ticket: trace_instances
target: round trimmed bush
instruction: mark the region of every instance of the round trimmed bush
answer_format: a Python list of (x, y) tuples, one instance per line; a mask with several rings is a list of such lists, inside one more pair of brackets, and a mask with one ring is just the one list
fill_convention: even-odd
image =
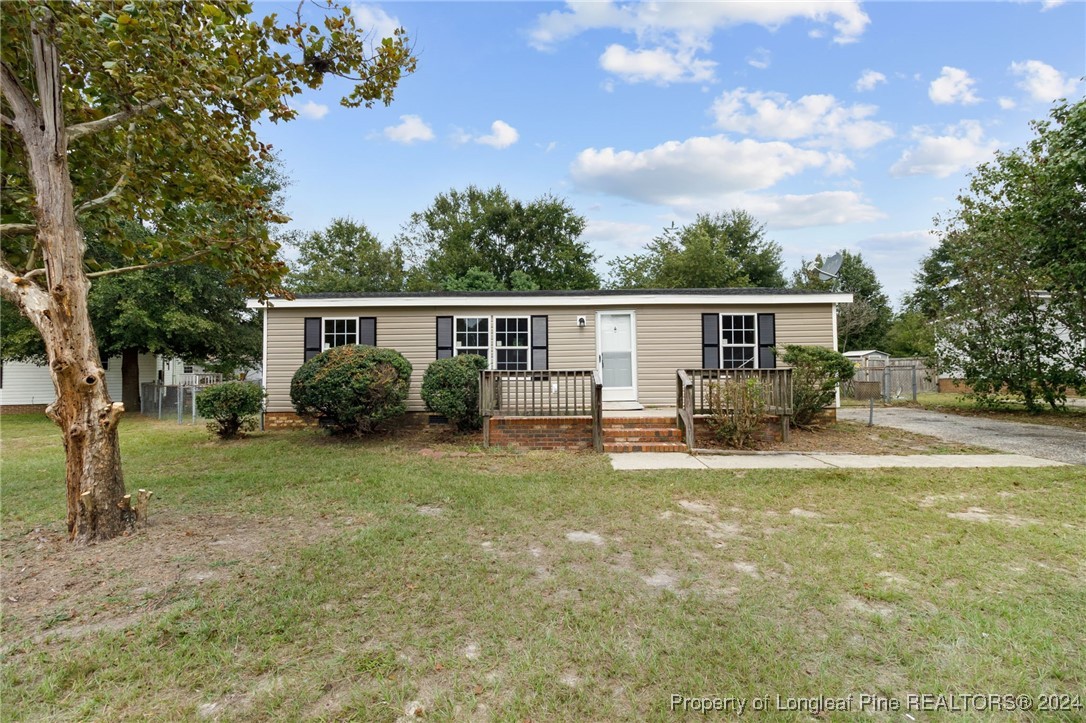
[(196, 411), (203, 417), (214, 421), (208, 423), (208, 428), (224, 439), (234, 438), (243, 431), (250, 431), (256, 427), (256, 417), (261, 411), (264, 398), (264, 391), (258, 384), (242, 381), (230, 381), (206, 387), (196, 395)]
[(442, 415), (462, 431), (478, 429), (482, 426), (482, 419), (479, 413), (479, 371), (487, 368), (487, 361), (484, 357), (473, 354), (463, 354), (455, 357), (437, 360), (430, 364), (424, 375), (421, 391), (421, 395), (428, 408), (438, 414)]
[(383, 422), (405, 413), (412, 365), (396, 350), (360, 345), (345, 345), (332, 348), (305, 362), (294, 375), (291, 385), (291, 401), (298, 415), (320, 417), (322, 423), (334, 432), (361, 435), (372, 431)]

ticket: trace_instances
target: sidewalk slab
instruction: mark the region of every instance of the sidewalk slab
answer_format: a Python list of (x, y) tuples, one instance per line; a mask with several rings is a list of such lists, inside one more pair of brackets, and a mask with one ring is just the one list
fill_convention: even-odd
[(831, 469), (832, 465), (811, 456), (799, 454), (746, 455), (701, 455), (697, 459), (710, 469)]
[(706, 469), (705, 465), (698, 458), (688, 454), (680, 453), (660, 453), (634, 452), (632, 453), (610, 453), (610, 457), (613, 469), (618, 470), (650, 470), (673, 469)]
[(860, 469), (895, 467), (926, 468), (950, 468), (1037, 467), (1064, 466), (1065, 463), (1023, 455), (1005, 454), (982, 454), (978, 455), (810, 455), (834, 467)]
[(834, 469), (919, 468), (978, 468), (1021, 467), (1029, 468), (1067, 466), (1062, 462), (1015, 454), (948, 455), (870, 455), (799, 453), (708, 455), (696, 456), (680, 453), (613, 453), (609, 455), (614, 470), (712, 469), (721, 470), (761, 469)]

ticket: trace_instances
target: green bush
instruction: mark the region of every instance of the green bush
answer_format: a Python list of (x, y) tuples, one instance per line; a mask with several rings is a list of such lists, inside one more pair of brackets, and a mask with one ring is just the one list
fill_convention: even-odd
[(462, 431), (481, 428), (482, 419), (479, 413), (479, 372), (487, 367), (487, 361), (484, 357), (473, 354), (466, 354), (450, 358), (438, 360), (430, 364), (424, 375), (421, 391), (421, 395), (428, 408), (435, 413), (442, 415)]
[(709, 389), (709, 399), (710, 415), (707, 422), (719, 440), (727, 446), (738, 449), (742, 449), (752, 446), (765, 421), (765, 414), (767, 394), (764, 386), (759, 379), (749, 379), (742, 381), (723, 377), (719, 383), (711, 383)]
[(345, 345), (332, 348), (305, 362), (294, 375), (291, 385), (291, 401), (297, 413), (304, 416), (318, 417), (333, 433), (367, 434), (385, 421), (405, 413), (412, 365), (396, 350), (359, 345)]
[(798, 427), (809, 427), (823, 408), (835, 400), (836, 386), (852, 379), (855, 372), (854, 364), (838, 352), (818, 346), (787, 345), (781, 361), (792, 368), (793, 402), (792, 422)]
[(244, 431), (250, 431), (255, 428), (257, 416), (261, 411), (264, 398), (264, 391), (258, 384), (242, 381), (231, 381), (206, 387), (196, 395), (196, 407), (199, 414), (203, 417), (214, 421), (208, 423), (208, 429), (224, 439), (234, 438)]

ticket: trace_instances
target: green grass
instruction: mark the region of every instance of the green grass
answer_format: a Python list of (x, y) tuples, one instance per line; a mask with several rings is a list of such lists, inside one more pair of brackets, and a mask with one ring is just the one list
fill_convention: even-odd
[(979, 406), (975, 401), (961, 395), (945, 393), (927, 393), (918, 395), (917, 403), (924, 408), (951, 413), (982, 416), (1008, 421), (1064, 426), (1086, 431), (1086, 406), (1069, 404), (1057, 410), (1045, 409), (1038, 412), (1029, 412), (1021, 401), (1007, 400), (994, 407)]
[[(0, 712), (4, 720), (197, 719), (200, 711), (230, 719), (396, 720), (416, 700), (430, 720), (665, 720), (671, 693), (749, 697), (929, 693), (1081, 693), (1086, 687), (1086, 478), (1082, 468), (790, 472), (613, 472), (601, 455), (498, 452), (434, 458), (417, 455), (410, 440), (335, 441), (311, 432), (273, 433), (230, 443), (211, 441), (203, 430), (131, 418), (121, 428), (127, 485), (155, 490), (151, 528), (130, 538), (76, 550), (54, 540), (63, 531), (63, 460), (57, 432), (41, 418), (0, 418), (2, 443), (3, 599), (4, 660)], [(597, 533), (604, 544), (570, 542), (572, 531)], [(980, 507), (989, 522), (950, 517)]]

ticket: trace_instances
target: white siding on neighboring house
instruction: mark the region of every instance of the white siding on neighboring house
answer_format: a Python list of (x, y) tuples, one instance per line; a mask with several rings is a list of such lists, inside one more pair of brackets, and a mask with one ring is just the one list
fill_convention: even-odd
[[(17, 405), (46, 405), (52, 403), (55, 399), (54, 387), (48, 369), (44, 366), (30, 363), (9, 361), (3, 363), (3, 377), (0, 389), (0, 406)], [(106, 378), (107, 391), (116, 399), (120, 399), (122, 380), (122, 362), (120, 357), (114, 357), (107, 361)], [(157, 361), (154, 355), (144, 354), (139, 357), (140, 380), (145, 383), (156, 379)]]

